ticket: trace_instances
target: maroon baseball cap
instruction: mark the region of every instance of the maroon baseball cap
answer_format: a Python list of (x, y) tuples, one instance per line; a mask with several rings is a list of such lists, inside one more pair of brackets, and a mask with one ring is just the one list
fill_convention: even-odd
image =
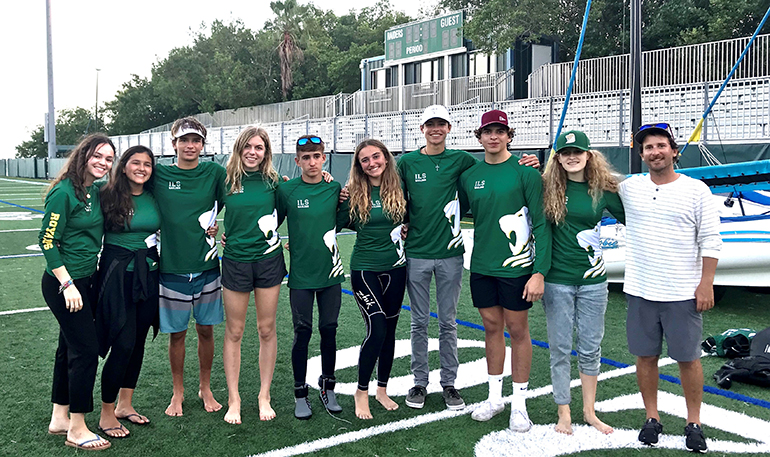
[(500, 124), (508, 127), (508, 117), (506, 113), (500, 110), (491, 110), (483, 114), (481, 118), (481, 125), (479, 128), (479, 130), (489, 125), (494, 124)]

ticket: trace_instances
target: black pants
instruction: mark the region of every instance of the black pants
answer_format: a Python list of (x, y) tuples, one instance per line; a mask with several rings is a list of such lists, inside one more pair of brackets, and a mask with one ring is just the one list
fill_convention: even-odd
[(350, 279), (356, 301), (364, 319), (366, 334), (360, 350), (358, 373), (358, 389), (367, 390), (376, 362), (378, 386), (383, 387), (387, 386), (394, 358), (395, 334), (399, 315), (404, 295), (406, 282), (406, 268), (403, 267), (384, 272), (352, 271)]
[(148, 287), (150, 295), (146, 300), (134, 303), (132, 291), (133, 287), (133, 272), (125, 272), (124, 285), (124, 303), (126, 307), (126, 322), (114, 341), (107, 359), (102, 371), (102, 402), (107, 403), (114, 403), (117, 398), (120, 388), (135, 389), (141, 369), (147, 335), (158, 313), (158, 270), (149, 273)]
[(83, 308), (72, 314), (66, 307), (64, 295), (57, 293), (60, 285), (58, 280), (46, 272), (42, 278), (42, 295), (60, 325), (59, 340), (54, 365), (51, 402), (61, 405), (69, 405), (70, 413), (87, 413), (93, 411), (93, 390), (98, 363), (98, 342), (94, 320), (92, 301), (92, 276), (72, 281), (82, 296)]
[(294, 339), (292, 349), (292, 364), (295, 384), (295, 388), (304, 386), (306, 382), (308, 347), (312, 334), (313, 302), (315, 297), (318, 303), (319, 319), (320, 346), (322, 366), (322, 377), (333, 380), (336, 360), (336, 332), (341, 304), (341, 285), (338, 284), (321, 289), (290, 289), (290, 300), (294, 329)]

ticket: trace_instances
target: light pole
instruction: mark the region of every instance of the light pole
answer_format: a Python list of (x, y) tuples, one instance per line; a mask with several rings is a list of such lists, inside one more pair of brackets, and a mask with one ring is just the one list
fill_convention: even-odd
[(95, 130), (99, 130), (98, 119), (98, 89), (99, 75), (100, 69), (96, 67), (96, 90), (95, 111)]
[(51, 19), (51, 2), (48, 0), (46, 2), (46, 28), (47, 50), (48, 101), (47, 135), (48, 147), (48, 159), (55, 158), (57, 153), (56, 136), (56, 128), (54, 102), (53, 69), (52, 48)]

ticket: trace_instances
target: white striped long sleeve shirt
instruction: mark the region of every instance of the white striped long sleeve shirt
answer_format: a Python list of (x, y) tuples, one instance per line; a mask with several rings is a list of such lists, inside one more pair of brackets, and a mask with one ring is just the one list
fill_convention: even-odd
[(630, 177), (620, 184), (620, 193), (626, 213), (626, 255), (624, 289), (625, 293), (653, 301), (680, 301), (694, 298), (694, 293), (702, 278), (702, 257), (719, 258), (722, 242), (719, 232), (720, 224), (717, 206), (708, 187), (700, 181), (681, 174), (674, 182), (657, 186), (646, 173)]

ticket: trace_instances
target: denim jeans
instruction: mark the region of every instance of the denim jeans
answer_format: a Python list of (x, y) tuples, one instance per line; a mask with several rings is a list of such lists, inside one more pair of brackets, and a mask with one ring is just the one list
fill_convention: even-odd
[(559, 406), (569, 404), (571, 399), (570, 392), (570, 361), (573, 339), (573, 329), (577, 329), (577, 339), (576, 350), (578, 357), (578, 368), (581, 373), (591, 376), (597, 376), (600, 370), (601, 344), (604, 333), (604, 317), (607, 305), (608, 291), (606, 282), (589, 285), (563, 285), (546, 282), (543, 300), (547, 322), (548, 341), (550, 348), (550, 365), (554, 399)]

